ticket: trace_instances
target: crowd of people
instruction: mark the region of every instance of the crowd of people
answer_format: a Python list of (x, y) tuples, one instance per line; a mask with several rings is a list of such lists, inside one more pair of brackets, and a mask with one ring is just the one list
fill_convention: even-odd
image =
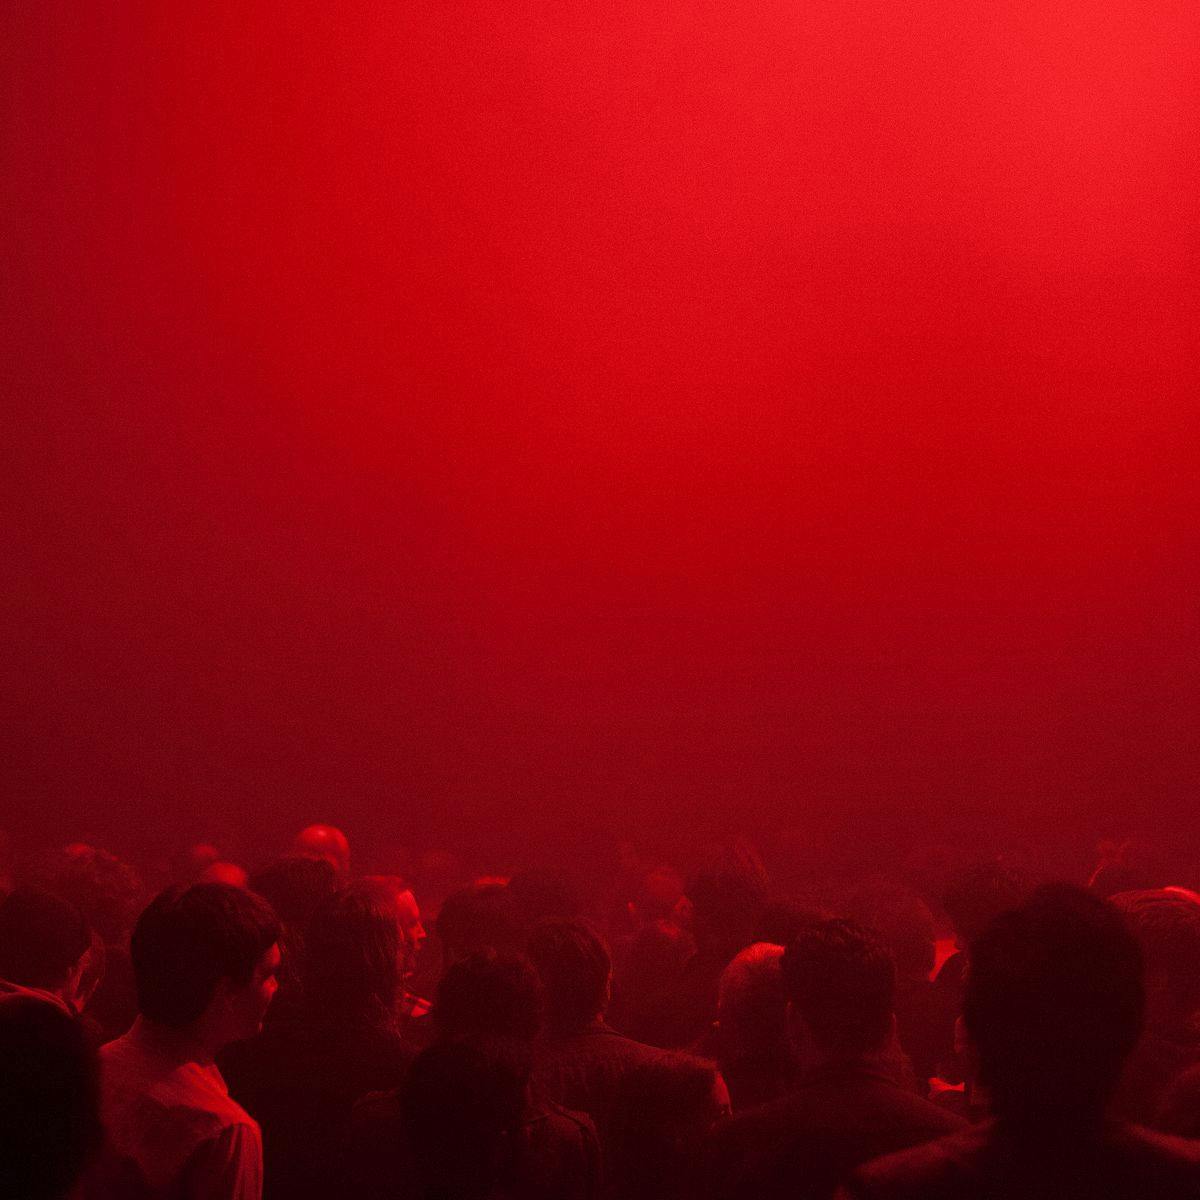
[(965, 1200), (970, 1197), (1200, 1198), (1200, 894), (1112, 854), (1086, 881), (1033, 881), (999, 860), (960, 862), (927, 886), (871, 875), (799, 897), (774, 887), (755, 852), (742, 843), (684, 881), (671, 865), (641, 861), (590, 895), (563, 873), (536, 870), (476, 878), (428, 895), (401, 874), (356, 875), (344, 834), (321, 824), (304, 829), (287, 852), (252, 873), (203, 846), (182, 857), (179, 878), (150, 898), (136, 870), (97, 847), (76, 843), (0, 885), (0, 1196), (33, 1200), (385, 1200), (770, 1200)]

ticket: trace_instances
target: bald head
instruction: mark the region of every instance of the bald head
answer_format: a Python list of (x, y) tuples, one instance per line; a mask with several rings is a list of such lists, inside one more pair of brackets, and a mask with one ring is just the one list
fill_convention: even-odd
[(312, 824), (304, 829), (297, 835), (293, 844), (293, 853), (297, 856), (323, 860), (330, 863), (339, 876), (348, 874), (350, 852), (347, 838), (340, 829), (327, 824)]

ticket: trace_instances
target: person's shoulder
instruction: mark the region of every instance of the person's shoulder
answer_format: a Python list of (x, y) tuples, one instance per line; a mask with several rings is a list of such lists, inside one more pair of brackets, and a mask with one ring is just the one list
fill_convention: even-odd
[(529, 1116), (529, 1124), (538, 1126), (551, 1136), (574, 1140), (591, 1140), (595, 1138), (595, 1126), (591, 1117), (585, 1113), (570, 1109), (548, 1100), (542, 1100)]
[(1200, 1195), (1200, 1142), (1134, 1125), (1122, 1125), (1113, 1134), (1113, 1142), (1126, 1160), (1132, 1162), (1135, 1170), (1148, 1172), (1163, 1179), (1176, 1178), (1190, 1181), (1196, 1195)]
[(855, 1170), (844, 1183), (844, 1195), (855, 1200), (932, 1200), (943, 1195), (970, 1195), (970, 1182), (978, 1173), (980, 1156), (989, 1142), (989, 1126), (968, 1126), (948, 1135), (878, 1158)]

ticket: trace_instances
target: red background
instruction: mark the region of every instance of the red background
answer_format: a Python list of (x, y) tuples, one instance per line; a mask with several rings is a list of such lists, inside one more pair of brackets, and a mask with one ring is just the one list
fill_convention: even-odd
[(1169, 838), (1191, 830), (1198, 773), (1196, 552), (1197, 10), (1190, 0), (1041, 3), (728, 2), (55, 4), (4, 5), (5, 553), (5, 825), (33, 839), (91, 835), (119, 847), (216, 830), (249, 847), (320, 816), (356, 835), (548, 848), (607, 830), (684, 841), (734, 829), (813, 828), (889, 844), (920, 829), (987, 842), (1015, 831), (1087, 840), (1098, 827), (1158, 822)]

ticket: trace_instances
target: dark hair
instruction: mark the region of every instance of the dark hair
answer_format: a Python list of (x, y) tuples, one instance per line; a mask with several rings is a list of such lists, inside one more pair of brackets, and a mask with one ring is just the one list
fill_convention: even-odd
[(1124, 917), (1126, 923), (1139, 943), (1144, 961), (1147, 986), (1161, 983), (1163, 995), (1159, 999), (1166, 1000), (1174, 1014), (1189, 1019), (1200, 1005), (1200, 896), (1180, 889), (1163, 889), (1119, 893), (1110, 901)]
[(514, 874), (507, 887), (520, 926), (526, 931), (542, 921), (551, 919), (568, 920), (577, 917), (581, 909), (578, 891), (573, 881), (563, 872), (529, 867)]
[(448, 1037), (489, 1036), (533, 1040), (541, 1024), (541, 989), (537, 975), (529, 961), (521, 956), (489, 950), (475, 952), (451, 965), (439, 985), (432, 1013), (440, 1033)]
[(689, 885), (687, 895), (693, 906), (693, 926), (698, 945), (738, 943), (735, 948), (742, 948), (752, 942), (756, 927), (765, 905), (765, 896), (759, 880), (731, 870), (701, 873)]
[(933, 916), (922, 898), (906, 887), (882, 879), (868, 884), (856, 891), (846, 906), (847, 915), (861, 926), (877, 934), (893, 955), (898, 975), (908, 979), (927, 979), (934, 968), (936, 957), (936, 936)]
[(59, 988), (92, 944), (92, 933), (86, 921), (75, 906), (51, 893), (22, 886), (0, 901), (0, 976), (23, 986), (47, 989)]
[(998, 916), (972, 945), (964, 1011), (967, 1028), (979, 1056), (981, 1082), (991, 1090), (994, 1111), (1006, 1117), (1040, 1121), (1073, 1113), (1088, 1117), (1104, 1103), (1139, 1032), (1143, 1006), (1140, 948), (1114, 907), (1081, 889), (1060, 884), (1041, 887), (1022, 907)]
[(100, 1141), (96, 1060), (81, 1024), (52, 1002), (19, 994), (0, 999), (0, 1195), (28, 1200), (51, 1200), (69, 1194)]
[(942, 897), (942, 905), (962, 943), (969, 943), (999, 914), (1017, 907), (1029, 894), (1029, 886), (1025, 879), (998, 858), (975, 863), (956, 875), (947, 886)]
[(833, 918), (803, 930), (787, 945), (781, 964), (785, 991), (798, 1014), (803, 1018), (816, 1042), (826, 1051), (841, 1055), (861, 1054), (880, 1048), (887, 1037), (894, 1005), (895, 970), (891, 954), (873, 934), (848, 921)]
[(610, 957), (601, 939), (583, 921), (544, 921), (533, 930), (528, 943), (527, 952), (537, 971), (544, 991), (547, 1022), (556, 1029), (568, 1029), (582, 1025), (596, 1017), (603, 1010), (607, 998), (611, 971)]
[(290, 856), (278, 859), (250, 877), (250, 888), (269, 901), (280, 920), (286, 924), (306, 924), (318, 907), (338, 890), (335, 867), (325, 859)]
[(48, 888), (74, 905), (109, 946), (123, 944), (145, 899), (142, 883), (134, 869), (107, 851), (88, 846), (74, 847), (52, 865), (44, 881)]
[(304, 975), (304, 988), (307, 1001), (316, 1013), (358, 1017), (373, 1011), (391, 1013), (400, 990), (400, 957), (403, 945), (394, 896), (387, 887), (362, 880), (340, 890), (318, 907), (307, 928)]
[(414, 1195), (425, 1198), (448, 1197), (465, 1200), (486, 1196), (510, 1173), (517, 1144), (516, 1134), (523, 1120), (527, 1087), (530, 1076), (530, 1049), (527, 1043), (495, 1038), (438, 1042), (421, 1052), (411, 1064), (399, 1096), (416, 1180), (410, 1182)]
[(219, 981), (226, 977), (243, 986), (249, 983), (259, 959), (280, 939), (280, 924), (268, 903), (256, 894), (230, 885), (213, 883), (169, 888), (157, 896), (139, 917), (131, 938), (131, 953), (140, 1010), (145, 1017), (173, 1027), (183, 1027), (200, 1017), (211, 1002)]
[(486, 948), (512, 950), (518, 945), (516, 913), (512, 898), (504, 884), (476, 884), (451, 894), (443, 903), (436, 922), (436, 930), (443, 947), (452, 954), (462, 955)]

